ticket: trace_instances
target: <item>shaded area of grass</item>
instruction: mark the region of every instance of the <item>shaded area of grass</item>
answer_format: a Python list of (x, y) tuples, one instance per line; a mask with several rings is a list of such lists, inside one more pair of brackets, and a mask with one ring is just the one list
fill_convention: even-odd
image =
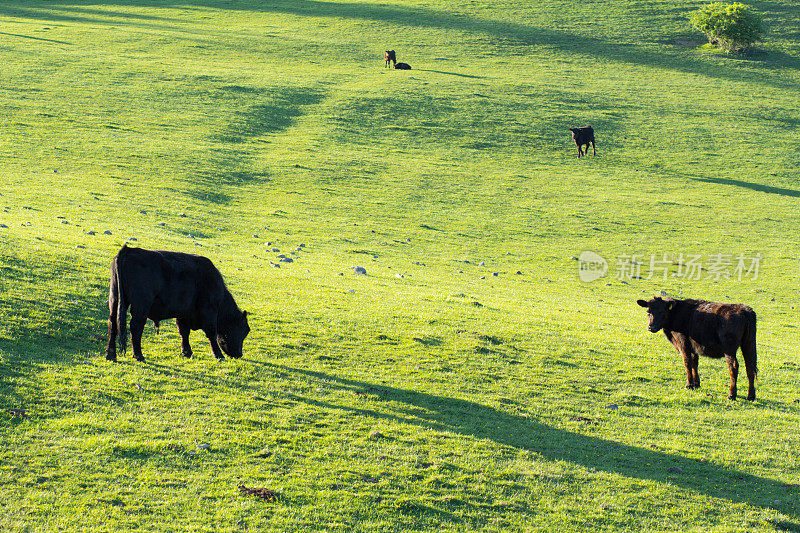
[(772, 194), (777, 194), (782, 196), (795, 197), (800, 197), (800, 190), (777, 187), (727, 178), (703, 177), (699, 178), (690, 178), (696, 181), (740, 187), (760, 192)]
[[(680, 456), (563, 430), (537, 422), (529, 417), (516, 416), (475, 402), (349, 379), (322, 372), (245, 359), (249, 363), (264, 367), (290, 381), (293, 376), (309, 380), (310, 386), (320, 386), (379, 398), (384, 401), (406, 406), (395, 411), (367, 409), (326, 402), (308, 396), (285, 392), (280, 396), (326, 410), (343, 411), (367, 418), (396, 422), (488, 440), (501, 445), (534, 452), (551, 461), (566, 461), (584, 468), (618, 474), (629, 478), (655, 481), (669, 484), (707, 496), (778, 511), (796, 518), (795, 527), (800, 527), (800, 503), (793, 498), (796, 488), (777, 481)], [(210, 388), (222, 388), (260, 394), (260, 388), (242, 381), (150, 363), (149, 367), (168, 376), (189, 380)]]
[[(314, 17), (347, 18), (425, 28), (454, 29), (479, 34), (487, 34), (506, 41), (510, 46), (545, 46), (570, 54), (585, 54), (603, 59), (644, 66), (664, 68), (682, 72), (738, 81), (743, 78), (780, 87), (790, 85), (778, 79), (766, 79), (761, 75), (757, 75), (696, 59), (668, 53), (651, 51), (630, 43), (621, 43), (571, 32), (526, 24), (496, 20), (423, 8), (414, 8), (375, 3), (355, 3), (306, 0), (279, 1), (266, 5), (261, 2), (245, 2), (221, 6), (219, 2), (206, 0), (194, 4), (205, 7), (224, 7), (228, 9), (266, 13), (275, 13)], [(48, 0), (25, 8), (0, 6), (0, 15), (56, 21), (84, 21), (74, 3)], [(153, 0), (141, 2), (126, 0), (112, 3), (116, 6), (145, 7), (178, 7), (174, 2)], [(773, 2), (769, 6), (771, 11), (788, 15), (793, 11), (789, 4)], [(782, 57), (781, 66), (800, 69), (800, 59)], [(109, 19), (106, 23), (119, 23), (117, 19)], [(47, 9), (58, 9), (58, 13), (51, 13)], [(65, 15), (72, 10), (76, 15)]]
[[(80, 352), (100, 351), (103, 341), (101, 324), (107, 317), (107, 286), (98, 279), (86, 278), (86, 273), (75, 267), (80, 263), (59, 257), (46, 257), (27, 254), (23, 256), (15, 255), (7, 245), (0, 255), (0, 289), (5, 294), (0, 303), (0, 357), (0, 407), (14, 408), (27, 406), (31, 392), (38, 393), (40, 386), (35, 383), (35, 377), (43, 365), (73, 362)], [(25, 395), (19, 394), (24, 387)]]

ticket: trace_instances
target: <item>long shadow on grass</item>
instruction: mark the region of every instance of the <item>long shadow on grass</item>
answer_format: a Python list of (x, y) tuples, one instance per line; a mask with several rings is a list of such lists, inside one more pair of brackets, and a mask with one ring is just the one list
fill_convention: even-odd
[[(765, 80), (763, 74), (754, 74), (697, 59), (677, 56), (665, 51), (649, 51), (628, 43), (622, 44), (570, 32), (512, 22), (507, 22), (416, 7), (412, 8), (378, 3), (354, 3), (313, 0), (286, 0), (271, 2), (250, 2), (224, 3), (214, 0), (192, 2), (194, 6), (253, 12), (288, 14), (298, 16), (346, 18), (381, 22), (403, 26), (460, 30), (480, 34), (489, 34), (510, 45), (546, 46), (571, 54), (589, 55), (602, 59), (647, 66), (654, 66), (683, 72), (739, 81), (745, 78), (786, 88), (792, 84), (778, 80)], [(77, 4), (149, 7), (184, 7), (185, 3), (156, 0), (126, 0), (79, 2), (72, 0), (52, 0), (31, 3), (32, 9), (0, 6), (0, 15), (14, 17), (59, 20), (76, 20), (85, 15)], [(800, 68), (800, 61), (783, 59), (780, 63), (781, 67)], [(775, 9), (789, 15), (790, 7), (775, 5)], [(121, 19), (109, 19), (107, 23), (120, 23)], [(104, 21), (88, 19), (95, 23)], [(49, 13), (48, 8), (58, 10)], [(72, 18), (69, 12), (76, 12)]]
[(792, 189), (776, 187), (726, 178), (702, 177), (690, 178), (695, 181), (736, 186), (762, 192), (781, 195), (783, 196), (800, 197), (800, 191)]
[[(769, 479), (671, 454), (562, 430), (470, 401), (348, 379), (325, 373), (245, 359), (249, 363), (262, 366), (286, 378), (317, 381), (315, 387), (346, 391), (361, 396), (408, 406), (389, 412), (340, 405), (288, 392), (277, 393), (283, 397), (323, 409), (346, 411), (368, 417), (393, 421), (490, 440), (502, 445), (536, 452), (549, 460), (570, 462), (591, 469), (613, 473), (632, 478), (652, 480), (673, 485), (715, 498), (776, 510), (800, 520), (800, 502), (797, 498), (797, 488)], [(150, 363), (154, 370), (203, 383), (211, 387), (220, 387), (264, 394), (264, 391), (245, 382)], [(784, 522), (781, 527), (800, 527), (800, 524), (788, 524)]]

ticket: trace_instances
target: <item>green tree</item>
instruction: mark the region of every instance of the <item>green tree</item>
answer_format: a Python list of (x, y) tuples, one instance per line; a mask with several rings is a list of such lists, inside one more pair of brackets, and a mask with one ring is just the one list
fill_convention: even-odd
[(688, 15), (693, 27), (706, 34), (710, 42), (718, 45), (729, 52), (746, 49), (761, 38), (764, 32), (764, 27), (761, 18), (751, 7), (741, 3), (728, 4), (716, 2), (704, 6)]

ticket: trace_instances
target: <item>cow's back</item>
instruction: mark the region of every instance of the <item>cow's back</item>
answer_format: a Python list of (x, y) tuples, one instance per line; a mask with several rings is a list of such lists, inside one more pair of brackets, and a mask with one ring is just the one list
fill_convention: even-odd
[(671, 317), (669, 329), (680, 336), (684, 335), (690, 339), (693, 344), (710, 348), (719, 347), (724, 344), (740, 343), (750, 329), (755, 327), (755, 312), (748, 306), (741, 304), (718, 303), (700, 300), (683, 300), (677, 302), (676, 308)]
[(223, 296), (224, 284), (220, 273), (208, 258), (191, 254), (168, 251), (159, 251), (130, 248), (117, 264), (123, 289), (127, 299), (133, 307), (139, 303), (144, 306), (149, 318), (156, 320), (179, 317), (193, 318), (219, 306)]

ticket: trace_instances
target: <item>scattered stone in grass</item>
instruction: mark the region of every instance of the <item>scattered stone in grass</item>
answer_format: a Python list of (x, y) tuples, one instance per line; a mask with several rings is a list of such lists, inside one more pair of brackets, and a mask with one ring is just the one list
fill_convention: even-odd
[(484, 263), (483, 261), (479, 263), (478, 266), (482, 266), (481, 267), (485, 266), (485, 261)]
[(492, 275), (493, 277), (497, 277), (499, 276), (499, 272), (493, 272)]
[(683, 469), (681, 467), (675, 466), (671, 466), (673, 467), (669, 467), (667, 471), (671, 473), (681, 474), (683, 473)]
[(479, 301), (475, 301), (470, 302), (470, 306), (471, 305), (475, 307), (483, 307), (483, 303), (482, 305)]
[(239, 485), (238, 487), (241, 493), (244, 495), (252, 496), (269, 502), (275, 502), (278, 497), (277, 493), (269, 489), (261, 487), (262, 488), (249, 488), (243, 485)]
[(139, 213), (145, 215), (147, 214), (147, 211), (145, 210), (140, 210)]
[(369, 439), (374, 440), (386, 438), (386, 436), (380, 432), (376, 430), (372, 430), (369, 435)]
[(0, 228), (7, 228), (9, 227), (5, 224), (0, 224)]
[(197, 449), (203, 451), (208, 451), (212, 448), (209, 444), (200, 442), (197, 438), (194, 439), (196, 446)]
[(350, 289), (345, 293), (351, 294), (355, 294), (356, 291), (354, 289)]
[(105, 235), (112, 235), (112, 231), (110, 230), (106, 230), (102, 233)]
[(618, 409), (618, 406), (619, 405), (611, 403), (613, 404), (606, 405), (605, 408), (610, 410), (614, 411)]
[(187, 217), (187, 214), (183, 212), (182, 212), (178, 214), (178, 217)]
[(134, 237), (130, 237), (128, 240), (132, 242), (138, 242), (138, 238)]
[(398, 273), (396, 273), (395, 276), (396, 278), (400, 278), (400, 279), (404, 278), (404, 274)]
[(367, 275), (367, 272), (365, 268), (361, 266), (355, 266), (354, 269), (355, 273), (359, 275)]
[(91, 236), (96, 235), (96, 232), (91, 230), (89, 231), (84, 232), (86, 233), (84, 234), (89, 235)]
[(271, 252), (272, 251), (274, 253), (280, 253), (280, 249), (278, 248), (272, 248)]
[(281, 262), (286, 263), (290, 263), (294, 262), (294, 259), (288, 257), (284, 257), (278, 260)]
[(519, 270), (514, 273), (517, 275), (521, 275), (523, 274), (522, 271)]
[(256, 457), (263, 458), (267, 458), (271, 456), (272, 456), (273, 452), (267, 447), (265, 448), (264, 448), (255, 455)]
[(68, 224), (71, 223), (67, 220), (62, 220), (61, 223), (64, 224)]
[(164, 222), (159, 222), (155, 225), (162, 227), (166, 226), (166, 223)]
[(480, 276), (480, 278), (478, 279), (485, 280), (486, 278), (486, 276)]
[(299, 249), (305, 248), (306, 246), (306, 244), (304, 243), (300, 243), (299, 245)]

